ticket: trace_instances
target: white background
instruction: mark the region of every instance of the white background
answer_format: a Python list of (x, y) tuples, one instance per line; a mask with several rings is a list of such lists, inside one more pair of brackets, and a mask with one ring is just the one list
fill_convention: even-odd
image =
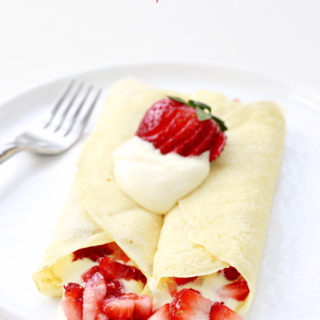
[(0, 101), (34, 83), (74, 71), (107, 65), (158, 60), (217, 62), (254, 68), (290, 78), (320, 89), (320, 0), (314, 0), (173, 0), (135, 0), (0, 0)]
[(221, 63), (241, 66), (268, 72), (302, 82), (320, 91), (320, 0), (314, 0), (186, 0), (148, 0), (0, 0), (0, 101), (24, 88), (47, 79), (71, 72), (100, 66), (149, 61), (193, 61)]

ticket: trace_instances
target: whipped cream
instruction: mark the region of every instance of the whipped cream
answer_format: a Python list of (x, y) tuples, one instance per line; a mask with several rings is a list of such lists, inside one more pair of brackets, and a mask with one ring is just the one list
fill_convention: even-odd
[[(177, 286), (177, 290), (180, 291), (186, 288), (193, 289), (198, 291), (206, 298), (210, 299), (213, 303), (218, 302), (224, 302), (227, 307), (235, 311), (243, 302), (235, 300), (230, 298), (226, 299), (221, 298), (217, 293), (218, 290), (224, 286), (232, 282), (226, 279), (222, 274), (218, 273), (198, 277), (195, 281), (182, 285)], [(154, 297), (154, 311), (167, 303), (170, 303), (173, 299), (168, 290), (167, 285), (165, 281), (161, 282), (156, 288), (156, 282), (153, 278), (147, 283)]]
[(174, 152), (164, 155), (151, 144), (136, 136), (119, 146), (113, 153), (114, 167), (114, 174), (116, 183), (122, 191), (130, 197), (141, 206), (149, 211), (161, 214), (168, 212), (176, 203), (180, 199), (199, 186), (208, 175), (210, 170), (209, 151), (205, 152), (201, 156), (188, 157), (184, 157)]

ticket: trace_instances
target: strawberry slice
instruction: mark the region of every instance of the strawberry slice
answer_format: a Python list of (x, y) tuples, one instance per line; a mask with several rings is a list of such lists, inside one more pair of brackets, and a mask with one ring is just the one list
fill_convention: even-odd
[(186, 283), (192, 282), (198, 277), (196, 276), (194, 277), (185, 278), (181, 278), (173, 277), (173, 278), (178, 286), (188, 284)]
[(61, 306), (68, 320), (82, 320), (83, 306), (83, 296), (84, 288), (79, 285), (80, 284), (72, 283), (68, 283), (68, 285), (64, 287), (65, 291), (64, 295), (64, 299), (61, 302)]
[(78, 250), (73, 253), (74, 255), (73, 261), (80, 260), (78, 259), (88, 258), (95, 262), (98, 261), (99, 258), (114, 254), (113, 255), (116, 260), (120, 260), (126, 263), (126, 262), (131, 261), (130, 260), (120, 247), (114, 242), (113, 242), (102, 245), (90, 247), (81, 249)]
[(216, 292), (220, 295), (221, 298), (226, 299), (231, 298), (236, 300), (241, 301), (245, 300), (248, 295), (250, 291), (246, 281), (241, 275), (238, 280), (230, 284), (224, 286)]
[(141, 280), (145, 285), (147, 281), (147, 280), (143, 273), (137, 268), (135, 267), (122, 264), (111, 259), (111, 258), (106, 257), (104, 258), (100, 258), (99, 261), (99, 266), (102, 271), (103, 271), (105, 278), (107, 281), (111, 281), (115, 279), (135, 280), (137, 281)]
[(123, 294), (124, 289), (124, 285), (120, 282), (116, 280), (108, 282), (106, 282), (107, 291), (107, 295), (108, 297), (111, 296), (117, 297)]
[(198, 291), (191, 289), (184, 289), (177, 293), (173, 301), (169, 305), (169, 315), (170, 319), (175, 320), (203, 320), (201, 319), (207, 320), (209, 317), (209, 315), (212, 304), (211, 300), (204, 298)]
[(98, 272), (99, 274), (100, 272), (102, 276), (103, 274), (103, 273), (99, 266), (95, 266), (93, 267), (86, 272), (81, 276), (83, 280), (83, 281), (87, 283), (90, 278), (95, 274)]
[(105, 313), (110, 320), (129, 320), (127, 319), (133, 320), (134, 306), (134, 300), (130, 299), (120, 299), (116, 298), (109, 301), (108, 301), (104, 304), (102, 308), (104, 313)]
[(169, 315), (169, 304), (165, 304), (165, 305), (155, 311), (148, 319), (149, 320), (170, 320)]
[(231, 281), (236, 280), (240, 275), (240, 274), (237, 270), (237, 269), (231, 266), (227, 268), (226, 268), (221, 271), (218, 271), (220, 272), (218, 273), (223, 272), (224, 275), (226, 279), (230, 280)]
[(98, 272), (92, 276), (88, 281), (86, 285), (85, 289), (83, 293), (83, 320), (95, 320), (97, 315), (98, 315), (101, 304), (102, 304), (107, 292), (107, 289), (105, 281), (101, 273)]
[(146, 295), (143, 295), (134, 300), (134, 320), (146, 320), (152, 314), (153, 306), (152, 299), (151, 297)]
[(218, 302), (214, 303), (211, 309), (210, 315), (210, 319), (208, 320), (243, 320), (243, 318), (232, 310), (230, 309), (222, 303)]
[(101, 246), (97, 246), (80, 249), (78, 250), (73, 253), (74, 257), (73, 260), (74, 261), (80, 260), (84, 258), (88, 258), (95, 262), (101, 257), (108, 256), (106, 255), (110, 255), (114, 252), (106, 245), (99, 245)]
[(210, 151), (210, 162), (218, 157), (225, 146), (226, 140), (226, 136), (221, 130), (217, 122), (213, 119), (208, 119), (200, 122), (195, 109), (181, 102), (169, 99), (163, 99), (155, 103), (147, 112), (141, 122), (136, 135), (142, 139), (153, 144), (155, 148), (160, 150), (162, 154), (167, 154), (171, 152), (175, 152), (185, 157), (195, 156), (200, 155), (206, 151)]

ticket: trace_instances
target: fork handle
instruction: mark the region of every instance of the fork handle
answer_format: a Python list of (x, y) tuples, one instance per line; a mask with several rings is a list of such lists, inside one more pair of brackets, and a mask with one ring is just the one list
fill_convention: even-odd
[(14, 142), (10, 142), (12, 143), (7, 143), (3, 145), (0, 146), (0, 164), (4, 162), (4, 161), (8, 159), (16, 153), (22, 149)]

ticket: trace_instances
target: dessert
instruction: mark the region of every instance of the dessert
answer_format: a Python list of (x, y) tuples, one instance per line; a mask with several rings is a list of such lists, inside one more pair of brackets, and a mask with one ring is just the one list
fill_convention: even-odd
[(63, 296), (58, 319), (79, 320), (209, 319), (242, 319), (239, 315), (248, 309), (253, 296), (275, 183), (281, 160), (284, 136), (284, 121), (281, 109), (271, 101), (244, 105), (236, 101), (229, 101), (221, 94), (204, 91), (197, 92), (192, 101), (188, 95), (151, 88), (131, 79), (118, 82), (112, 86), (106, 105), (91, 136), (84, 144), (79, 160), (77, 173), (58, 225), (38, 271), (32, 276), (42, 293), (53, 296)]

